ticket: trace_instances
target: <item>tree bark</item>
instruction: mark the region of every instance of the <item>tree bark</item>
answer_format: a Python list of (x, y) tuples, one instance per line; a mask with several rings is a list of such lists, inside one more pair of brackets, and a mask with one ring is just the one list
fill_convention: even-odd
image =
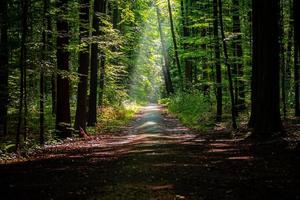
[(213, 22), (214, 42), (215, 59), (216, 75), (216, 90), (217, 108), (217, 112), (216, 121), (219, 122), (222, 120), (222, 74), (221, 70), (220, 53), (219, 34), (219, 30), (218, 11), (218, 0), (213, 0), (213, 18), (214, 22)]
[(8, 83), (9, 61), (8, 36), (8, 4), (7, 0), (3, 0), (1, 1), (0, 2), (0, 35), (1, 33), (0, 42), (0, 114), (0, 133), (3, 133), (3, 135), (6, 135), (8, 130), (7, 129), (7, 122), (8, 100)]
[[(57, 94), (56, 109), (56, 128), (58, 132), (59, 137), (63, 138), (71, 136), (70, 126), (71, 122), (70, 113), (70, 93), (69, 78), (63, 76), (59, 73), (57, 76), (56, 90)], [(57, 19), (57, 30), (58, 34), (57, 39), (57, 67), (60, 72), (69, 72), (69, 54), (68, 50), (69, 38), (69, 26), (65, 14), (68, 10), (67, 8), (68, 4), (68, 0), (57, 0), (57, 8), (60, 9)]]
[(280, 13), (279, 0), (267, 0), (263, 1), (259, 0), (253, 0), (253, 61), (252, 82), (253, 80), (252, 89), (252, 118), (253, 127), (252, 136), (256, 138), (261, 138), (265, 139), (270, 137), (274, 134), (282, 131), (282, 125), (280, 115), (280, 64), (279, 51), (280, 53), (279, 40), (279, 15)]
[(75, 129), (79, 131), (81, 127), (84, 130), (86, 130), (86, 126), (87, 118), (86, 120), (87, 112), (87, 91), (88, 87), (87, 83), (89, 68), (89, 46), (84, 40), (88, 38), (89, 36), (89, 0), (81, 0), (80, 3), (80, 15), (79, 13), (80, 21), (80, 37), (81, 43), (83, 46), (80, 51), (79, 54), (79, 66), (78, 70), (79, 76), (79, 81), (77, 95), (77, 105), (75, 121)]

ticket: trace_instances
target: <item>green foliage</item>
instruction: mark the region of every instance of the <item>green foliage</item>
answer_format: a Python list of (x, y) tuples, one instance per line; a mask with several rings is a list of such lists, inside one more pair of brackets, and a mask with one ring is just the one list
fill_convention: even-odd
[(167, 105), (169, 111), (177, 117), (186, 125), (193, 128), (202, 129), (206, 129), (212, 127), (214, 124), (214, 115), (213, 98), (215, 97), (210, 96), (206, 96), (202, 94), (197, 91), (190, 93), (179, 93), (173, 96), (168, 99), (164, 99), (160, 102)]

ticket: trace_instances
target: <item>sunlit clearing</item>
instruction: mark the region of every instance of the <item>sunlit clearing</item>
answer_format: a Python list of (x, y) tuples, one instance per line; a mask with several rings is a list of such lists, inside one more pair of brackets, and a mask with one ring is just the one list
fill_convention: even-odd
[(162, 71), (161, 64), (162, 60), (161, 55), (161, 46), (157, 24), (157, 20), (155, 10), (152, 8), (145, 11), (144, 16), (146, 16), (145, 24), (143, 24), (141, 37), (139, 43), (137, 50), (136, 55), (134, 62), (134, 67), (131, 80), (130, 91), (130, 96), (132, 100), (144, 102), (149, 102), (156, 103), (160, 97), (161, 90), (162, 86)]

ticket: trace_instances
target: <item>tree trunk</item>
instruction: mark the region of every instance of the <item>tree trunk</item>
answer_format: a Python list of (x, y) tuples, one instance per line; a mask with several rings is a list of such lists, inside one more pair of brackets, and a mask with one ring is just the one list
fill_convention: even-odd
[[(91, 46), (91, 63), (90, 84), (90, 94), (89, 99), (88, 120), (88, 126), (95, 126), (95, 125), (97, 121), (97, 93), (98, 73), (98, 68), (99, 62), (98, 55), (99, 51), (97, 43), (93, 43)], [(101, 8), (101, 4), (100, 0), (94, 0), (94, 4), (93, 25), (93, 29), (92, 36), (98, 37), (99, 33), (99, 22), (100, 24), (99, 16)]]
[(173, 18), (172, 10), (170, 0), (168, 0), (168, 7), (169, 15), (170, 25), (172, 36), (173, 43), (174, 49), (175, 58), (175, 62), (177, 66), (178, 74), (180, 81), (180, 88), (183, 89), (183, 80), (181, 68), (178, 52), (178, 49), (176, 37), (174, 25)]
[(267, 0), (263, 1), (259, 0), (253, 0), (253, 61), (252, 82), (253, 80), (252, 89), (252, 117), (253, 129), (252, 136), (256, 138), (268, 138), (274, 134), (282, 131), (282, 125), (280, 115), (280, 85), (279, 81), (280, 75), (280, 62), (279, 53), (280, 49), (278, 39), (279, 41), (279, 15), (280, 13), (279, 0)]
[(215, 59), (216, 75), (216, 90), (217, 108), (217, 112), (216, 121), (219, 122), (222, 120), (222, 76), (220, 58), (220, 50), (219, 37), (219, 33), (218, 28), (219, 30), (218, 13), (218, 0), (213, 0), (213, 16), (214, 24), (213, 22), (214, 42)]
[[(202, 90), (204, 94), (204, 95), (208, 95), (210, 90), (210, 87), (208, 83), (206, 82), (209, 82), (209, 74), (208, 70), (209, 70), (208, 60), (208, 56), (207, 55), (203, 55), (201, 59), (202, 59), (202, 67), (203, 85)], [(202, 28), (201, 33), (201, 37), (206, 37), (207, 33), (207, 28)], [(201, 45), (201, 47), (202, 51), (207, 52), (207, 46), (206, 42), (203, 42)]]
[[(28, 2), (29, 1), (26, 0), (22, 1), (22, 12), (23, 10), (22, 17), (22, 28), (21, 45), (20, 66), (20, 97), (19, 101), (20, 103), (19, 107), (18, 122), (17, 132), (16, 139), (16, 148), (17, 152), (19, 150), (20, 142), (20, 138), (22, 131), (22, 126), (24, 121), (24, 102), (26, 101), (24, 95), (24, 89), (26, 86), (26, 78), (25, 80), (26, 72), (25, 74), (26, 68), (27, 50), (26, 45), (27, 35), (28, 29), (27, 31), (28, 23), (27, 25), (28, 15)], [(26, 129), (23, 135), (26, 135)], [(24, 122), (24, 130), (26, 128)], [(23, 137), (26, 138), (25, 136)]]
[(75, 123), (75, 129), (78, 130), (81, 128), (86, 131), (86, 126), (87, 118), (86, 120), (87, 112), (87, 91), (88, 87), (87, 83), (89, 68), (89, 46), (84, 40), (88, 38), (89, 36), (89, 0), (81, 0), (80, 3), (80, 37), (81, 43), (83, 46), (80, 51), (79, 54), (79, 66), (78, 70), (79, 76), (79, 80), (77, 96), (77, 105)]
[(300, 38), (300, 17), (299, 8), (300, 4), (299, 0), (294, 0), (293, 6), (294, 10), (293, 9), (294, 19), (294, 50), (294, 71), (295, 97), (295, 116), (300, 116), (300, 112), (299, 97), (299, 64)]
[(284, 5), (282, 1), (280, 3), (280, 27), (279, 31), (280, 51), (280, 57), (281, 75), (281, 98), (283, 110), (283, 115), (285, 119), (287, 114), (286, 97), (286, 74), (285, 55), (285, 44), (284, 40), (285, 35), (284, 28)]
[[(45, 118), (44, 111), (45, 91), (45, 78), (44, 71), (47, 65), (43, 64), (40, 69), (40, 136), (39, 140), (41, 145), (43, 145), (45, 141), (44, 134), (44, 124)], [(48, 18), (49, 14), (49, 7), (50, 1), (48, 0), (44, 0), (43, 3), (44, 3), (43, 20), (43, 25), (42, 44), (43, 44), (42, 49), (42, 54), (41, 59), (42, 57), (42, 62), (46, 63), (45, 62), (47, 56), (48, 46), (47, 41), (48, 43), (49, 29), (48, 31), (49, 26), (49, 22)]]
[(243, 80), (244, 71), (243, 68), (244, 68), (243, 63), (243, 58), (242, 39), (241, 34), (240, 13), (240, 5), (239, 0), (232, 0), (233, 7), (232, 12), (233, 30), (233, 34), (235, 34), (234, 38), (233, 39), (233, 48), (235, 59), (234, 67), (236, 76), (235, 86), (236, 90), (236, 106), (238, 110), (243, 110), (246, 108), (245, 103), (245, 84)]
[(161, 40), (162, 50), (162, 54), (164, 59), (163, 72), (165, 80), (166, 86), (166, 90), (168, 95), (170, 95), (175, 92), (174, 91), (170, 75), (170, 68), (169, 70), (170, 65), (168, 53), (165, 44), (165, 39), (164, 34), (162, 28), (161, 19), (161, 15), (160, 11), (158, 7), (156, 7), (157, 14), (158, 26)]
[(8, 51), (9, 53), (8, 44), (8, 12), (7, 14), (8, 8), (8, 4), (7, 0), (1, 0), (0, 5), (1, 9), (0, 10), (0, 35), (1, 33), (0, 42), (0, 114), (0, 133), (3, 133), (3, 135), (7, 135), (7, 120), (8, 100), (8, 82), (9, 60), (9, 56)]
[[(56, 109), (56, 128), (58, 132), (59, 136), (63, 138), (71, 136), (70, 126), (71, 122), (70, 113), (70, 92), (69, 79), (63, 76), (59, 73), (57, 76), (56, 90), (57, 94)], [(57, 39), (57, 67), (59, 71), (69, 72), (69, 54), (68, 50), (69, 38), (69, 26), (65, 14), (68, 10), (67, 8), (68, 4), (68, 0), (57, 0), (57, 8), (60, 9), (57, 19), (57, 30), (58, 34)]]
[(222, 1), (220, 0), (218, 0), (219, 8), (219, 17), (221, 32), (223, 44), (225, 60), (225, 65), (227, 66), (227, 70), (229, 85), (229, 90), (231, 102), (231, 106), (232, 122), (232, 126), (235, 130), (237, 128), (236, 117), (236, 107), (234, 93), (234, 89), (233, 85), (232, 76), (231, 67), (229, 63), (229, 58), (228, 54), (227, 45), (225, 38), (225, 34), (224, 30), (223, 21)]

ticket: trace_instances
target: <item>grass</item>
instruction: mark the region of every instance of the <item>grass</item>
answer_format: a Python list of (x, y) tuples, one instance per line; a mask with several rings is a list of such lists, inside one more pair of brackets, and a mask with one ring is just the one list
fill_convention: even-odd
[(104, 133), (117, 132), (121, 128), (126, 125), (129, 121), (133, 119), (136, 113), (140, 110), (140, 106), (138, 104), (134, 103), (124, 103), (123, 105), (119, 106), (106, 106), (102, 108), (99, 108), (99, 111), (98, 122), (96, 126), (96, 133)]

